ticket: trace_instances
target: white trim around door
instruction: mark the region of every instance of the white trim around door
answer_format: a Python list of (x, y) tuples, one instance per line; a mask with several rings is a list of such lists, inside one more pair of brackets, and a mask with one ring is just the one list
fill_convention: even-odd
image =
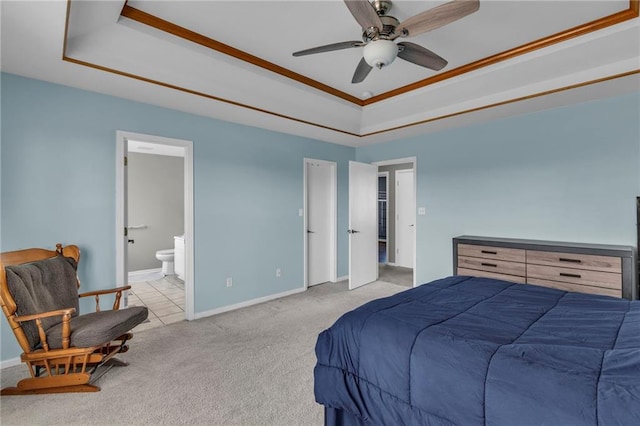
[(184, 211), (185, 255), (185, 319), (190, 320), (195, 319), (194, 282), (194, 209), (193, 176), (193, 145), (192, 141), (121, 131), (116, 131), (116, 138), (116, 254), (116, 280), (118, 286), (126, 285), (128, 279), (127, 275), (125, 253), (126, 236), (124, 235), (125, 223), (126, 190), (125, 185), (125, 166), (124, 159), (127, 153), (127, 140), (143, 141), (155, 144), (180, 147), (184, 148)]

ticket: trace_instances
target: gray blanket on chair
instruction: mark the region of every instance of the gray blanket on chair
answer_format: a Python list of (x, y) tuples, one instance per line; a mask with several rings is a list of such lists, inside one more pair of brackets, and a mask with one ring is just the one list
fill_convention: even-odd
[[(75, 308), (74, 316), (78, 315), (79, 305), (76, 274), (77, 264), (73, 259), (60, 256), (20, 265), (6, 266), (7, 285), (16, 303), (18, 316), (34, 314), (62, 309)], [(22, 324), (25, 333), (32, 350), (37, 348), (40, 344), (40, 338), (35, 321), (29, 321)], [(42, 319), (43, 328), (46, 330), (62, 322), (61, 315)]]

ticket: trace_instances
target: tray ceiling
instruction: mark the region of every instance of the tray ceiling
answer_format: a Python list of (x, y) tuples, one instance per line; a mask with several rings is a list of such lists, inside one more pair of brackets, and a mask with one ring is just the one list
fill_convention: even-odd
[[(334, 42), (361, 39), (361, 30), (342, 1), (118, 1), (74, 1), (66, 2), (2, 2), (2, 70), (208, 116), (353, 146), (359, 146), (514, 114), (638, 90), (640, 35), (637, 1), (480, 1), (480, 10), (446, 26), (408, 39), (433, 51), (450, 61), (439, 73), (398, 59), (388, 67), (373, 70), (363, 83), (351, 84), (351, 77), (362, 54), (361, 47), (294, 58), (291, 52)], [(401, 20), (446, 2), (395, 0), (390, 14)]]

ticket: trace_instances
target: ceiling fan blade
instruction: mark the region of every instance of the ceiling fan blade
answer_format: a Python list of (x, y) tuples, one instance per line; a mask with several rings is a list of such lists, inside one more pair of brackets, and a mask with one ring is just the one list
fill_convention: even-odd
[(365, 79), (372, 69), (372, 67), (366, 62), (364, 58), (362, 58), (357, 67), (355, 71), (352, 79), (352, 83), (359, 83), (363, 81)]
[(382, 22), (375, 9), (368, 0), (344, 0), (344, 2), (351, 13), (356, 20), (364, 30), (371, 27), (375, 27), (381, 30), (383, 26)]
[(412, 36), (439, 28), (479, 10), (480, 4), (479, 0), (454, 0), (413, 16), (404, 21), (397, 26), (395, 33), (403, 37)]
[(320, 53), (357, 47), (363, 46), (365, 44), (360, 41), (347, 41), (326, 45), (316, 47), (300, 51), (294, 52), (293, 56), (297, 57), (306, 55)]
[(400, 47), (397, 56), (402, 59), (433, 70), (438, 71), (445, 67), (448, 62), (437, 54), (417, 44), (409, 42), (402, 42), (397, 44)]

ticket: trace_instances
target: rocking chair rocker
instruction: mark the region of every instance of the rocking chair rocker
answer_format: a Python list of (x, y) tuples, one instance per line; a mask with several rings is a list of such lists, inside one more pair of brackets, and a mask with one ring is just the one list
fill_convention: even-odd
[[(98, 379), (98, 368), (102, 366), (101, 372), (113, 366), (128, 365), (113, 357), (128, 350), (127, 341), (132, 338), (131, 329), (145, 320), (148, 314), (147, 307), (132, 307), (119, 310), (122, 293), (131, 287), (125, 286), (108, 290), (101, 290), (78, 294), (79, 283), (76, 271), (80, 255), (79, 247), (72, 245), (64, 247), (58, 243), (55, 251), (43, 249), (30, 249), (0, 253), (0, 300), (2, 309), (17, 340), (22, 349), (21, 360), (27, 365), (31, 377), (19, 381), (16, 387), (2, 389), (1, 395), (10, 395), (73, 392), (95, 392), (101, 389), (90, 382)], [(78, 315), (79, 297), (94, 296), (96, 303), (96, 312), (82, 315)], [(115, 300), (111, 310), (100, 311), (100, 295), (115, 295)]]

